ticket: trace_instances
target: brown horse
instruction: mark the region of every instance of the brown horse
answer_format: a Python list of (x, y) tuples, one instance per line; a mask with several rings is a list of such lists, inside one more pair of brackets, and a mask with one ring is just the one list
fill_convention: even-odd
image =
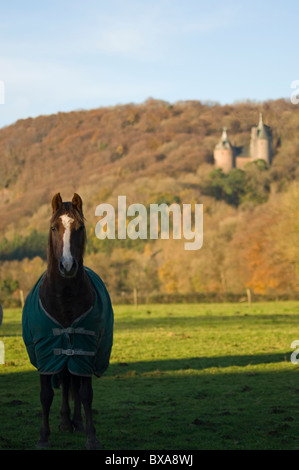
[[(94, 272), (83, 266), (83, 258), (86, 236), (81, 197), (75, 193), (71, 202), (63, 202), (59, 193), (52, 198), (52, 215), (48, 243), (48, 260), (47, 269), (27, 298), (23, 312), (23, 336), (31, 362), (39, 370), (41, 389), (40, 396), (42, 407), (42, 423), (39, 440), (37, 446), (41, 448), (49, 446), (49, 414), (54, 394), (52, 379), (62, 384), (62, 399), (60, 431), (84, 431), (81, 412), (81, 402), (85, 410), (87, 440), (86, 447), (90, 449), (99, 449), (100, 447), (92, 417), (92, 374), (100, 376), (108, 366), (112, 344), (113, 314), (109, 296), (102, 281)], [(71, 390), (74, 401), (74, 413), (71, 421), (68, 397)]]

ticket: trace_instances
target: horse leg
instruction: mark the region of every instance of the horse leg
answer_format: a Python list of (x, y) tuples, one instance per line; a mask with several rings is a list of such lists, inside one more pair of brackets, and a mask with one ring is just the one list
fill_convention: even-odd
[(72, 432), (73, 430), (73, 426), (70, 417), (69, 397), (70, 383), (70, 375), (69, 371), (66, 368), (62, 373), (62, 403), (60, 411), (61, 418), (61, 422), (60, 423), (59, 428), (61, 431)]
[(49, 437), (50, 433), (49, 420), (49, 415), (50, 409), (53, 399), (54, 393), (51, 384), (51, 375), (44, 375), (40, 374), (40, 383), (41, 387), (40, 394), (40, 399), (42, 406), (42, 425), (40, 431), (40, 438), (36, 446), (42, 448), (50, 446)]
[(83, 422), (82, 418), (81, 409), (81, 402), (79, 393), (80, 385), (80, 377), (78, 376), (72, 375), (71, 377), (72, 383), (72, 387), (74, 402), (74, 411), (73, 420), (72, 422), (75, 428), (75, 431), (80, 432), (84, 432)]
[(86, 420), (86, 431), (87, 437), (86, 448), (89, 450), (97, 450), (101, 448), (100, 442), (96, 439), (96, 431), (93, 423), (92, 416), (92, 402), (93, 398), (92, 381), (92, 377), (85, 377), (81, 376), (81, 383), (79, 391), (80, 398), (82, 402), (84, 408)]

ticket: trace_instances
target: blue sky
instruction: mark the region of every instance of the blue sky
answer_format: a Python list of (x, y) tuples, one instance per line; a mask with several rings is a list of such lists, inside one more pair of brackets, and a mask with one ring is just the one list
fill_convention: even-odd
[(299, 79), (298, 60), (298, 34), (299, 3), (292, 0), (243, 1), (195, 0), (34, 0), (12, 0), (2, 3), (0, 13), (0, 80), (5, 88), (5, 103), (0, 105), (0, 127), (12, 123), (21, 118), (32, 117), (45, 114), (133, 102), (140, 103), (151, 97), (172, 102), (189, 99), (218, 101), (223, 104), (248, 99), (261, 101), (283, 97), (288, 98), (291, 94), (291, 81)]

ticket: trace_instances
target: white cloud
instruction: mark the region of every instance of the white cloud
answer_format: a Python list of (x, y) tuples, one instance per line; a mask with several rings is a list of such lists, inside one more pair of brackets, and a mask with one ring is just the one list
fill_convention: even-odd
[(238, 7), (222, 6), (211, 12), (206, 11), (201, 14), (183, 14), (184, 9), (174, 9), (170, 1), (168, 8), (167, 15), (162, 1), (161, 7), (143, 9), (141, 13), (135, 12), (133, 17), (130, 11), (126, 14), (115, 12), (110, 16), (106, 14), (99, 16), (99, 21), (97, 25), (90, 28), (88, 32), (81, 34), (84, 39), (81, 45), (82, 50), (90, 50), (95, 46), (97, 52), (107, 55), (123, 57), (143, 61), (163, 60), (169, 50), (174, 54), (177, 46), (182, 41), (194, 41), (194, 35), (202, 36), (206, 34), (224, 29), (234, 24), (238, 11)]
[(238, 5), (231, 7), (226, 5), (219, 7), (211, 13), (206, 13), (198, 18), (191, 19), (183, 24), (182, 31), (186, 33), (193, 32), (203, 34), (225, 29), (229, 27), (233, 27), (235, 23), (239, 9)]
[(107, 30), (101, 33), (98, 41), (97, 42), (96, 47), (99, 52), (109, 53), (132, 54), (142, 51), (148, 45), (145, 37), (142, 32), (136, 29), (127, 28), (123, 29)]
[(152, 95), (159, 96), (167, 92), (167, 85), (158, 76), (140, 80), (132, 78), (131, 73), (127, 76), (117, 72), (117, 65), (113, 69), (102, 65), (100, 60), (96, 63), (89, 63), (82, 67), (77, 63), (67, 65), (60, 62), (17, 58), (12, 59), (0, 58), (1, 79), (5, 86), (5, 104), (0, 105), (0, 127), (7, 125), (20, 118), (33, 117), (43, 114), (49, 114), (61, 111), (70, 111), (74, 109), (95, 107), (135, 101), (140, 102)]

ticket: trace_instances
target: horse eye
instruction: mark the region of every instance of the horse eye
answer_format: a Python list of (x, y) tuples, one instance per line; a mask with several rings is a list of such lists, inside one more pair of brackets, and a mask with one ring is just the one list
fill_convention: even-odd
[(53, 232), (57, 230), (55, 226), (51, 226), (51, 229)]

